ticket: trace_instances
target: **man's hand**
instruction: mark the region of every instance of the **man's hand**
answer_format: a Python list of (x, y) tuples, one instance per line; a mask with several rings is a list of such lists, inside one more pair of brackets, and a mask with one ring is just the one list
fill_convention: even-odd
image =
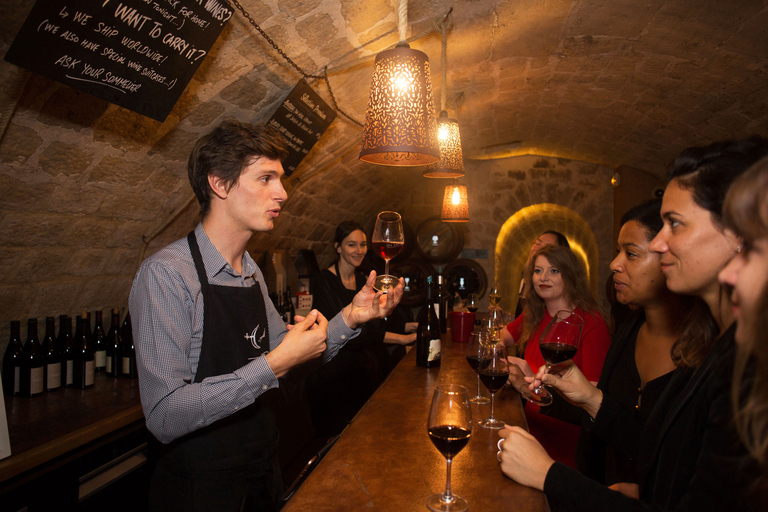
[(266, 355), (266, 359), (275, 376), (279, 378), (293, 368), (305, 362), (318, 357), (323, 353), (326, 347), (326, 342), (328, 321), (318, 310), (312, 310), (307, 316), (291, 327), (283, 339), (280, 345)]
[(353, 329), (371, 320), (379, 318), (383, 318), (391, 314), (395, 307), (400, 301), (402, 297), (404, 288), (404, 281), (401, 277), (398, 284), (395, 288), (390, 290), (385, 295), (382, 291), (376, 292), (373, 288), (376, 277), (375, 271), (371, 271), (365, 285), (355, 296), (350, 304), (345, 307), (342, 311), (343, 318), (347, 326)]
[(527, 388), (528, 384), (523, 377), (533, 377), (534, 374), (527, 362), (523, 359), (515, 357), (508, 357), (508, 364), (509, 374), (507, 382), (507, 385), (511, 386), (520, 393), (524, 395), (530, 394)]
[(497, 445), (500, 449), (496, 456), (499, 460), (502, 473), (506, 476), (522, 484), (539, 490), (543, 490), (545, 480), (548, 472), (554, 461), (535, 438), (522, 428), (506, 426), (498, 433), (502, 439)]
[(550, 369), (550, 373), (546, 373), (546, 366), (541, 367), (534, 378), (526, 378), (527, 382), (531, 383), (531, 388), (543, 383), (556, 389), (560, 395), (572, 404), (583, 409), (594, 418), (602, 403), (602, 392), (589, 381), (572, 361), (568, 361)]

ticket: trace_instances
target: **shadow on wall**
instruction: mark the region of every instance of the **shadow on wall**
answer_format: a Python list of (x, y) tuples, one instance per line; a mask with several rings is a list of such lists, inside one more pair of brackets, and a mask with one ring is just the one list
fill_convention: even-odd
[(531, 245), (540, 234), (548, 230), (558, 231), (566, 236), (575, 254), (584, 265), (592, 294), (598, 301), (601, 288), (598, 273), (598, 248), (595, 236), (589, 224), (573, 210), (559, 205), (548, 203), (541, 203), (521, 209), (505, 221), (500, 230), (496, 240), (495, 257), (496, 286), (500, 288), (502, 298), (501, 307), (506, 311), (514, 311), (517, 304), (520, 281)]

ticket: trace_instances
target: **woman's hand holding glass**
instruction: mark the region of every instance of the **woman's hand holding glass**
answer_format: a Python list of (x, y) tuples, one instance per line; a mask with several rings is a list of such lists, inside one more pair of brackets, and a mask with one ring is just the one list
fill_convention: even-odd
[(547, 365), (541, 366), (535, 376), (524, 378), (530, 384), (529, 389), (533, 389), (544, 384), (557, 390), (560, 395), (570, 403), (585, 410), (591, 417), (595, 417), (601, 405), (603, 396), (602, 391), (586, 378), (579, 368), (572, 361), (568, 361), (548, 370)]

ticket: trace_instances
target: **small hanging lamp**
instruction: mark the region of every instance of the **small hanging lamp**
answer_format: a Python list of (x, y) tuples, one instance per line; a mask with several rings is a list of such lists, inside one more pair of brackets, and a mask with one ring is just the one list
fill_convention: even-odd
[(442, 208), (441, 219), (444, 222), (469, 222), (467, 187), (454, 181), (454, 184), (446, 186), (444, 196)]
[(449, 118), (446, 110), (447, 84), (447, 32), (452, 25), (451, 18), (447, 17), (440, 22), (442, 37), (441, 66), (442, 70), (441, 93), (441, 112), (437, 120), (438, 132), (438, 140), (440, 152), (440, 159), (437, 163), (427, 166), (422, 176), (432, 178), (456, 178), (464, 176), (464, 166), (460, 135), (458, 122), (454, 119)]
[(360, 160), (374, 164), (396, 166), (412, 166), (427, 165), (437, 162), (440, 156), (438, 143), (428, 56), (424, 53), (410, 48), (405, 41), (407, 22), (407, 0), (399, 0), (399, 22), (400, 40), (394, 49), (382, 51), (376, 56), (360, 156)]

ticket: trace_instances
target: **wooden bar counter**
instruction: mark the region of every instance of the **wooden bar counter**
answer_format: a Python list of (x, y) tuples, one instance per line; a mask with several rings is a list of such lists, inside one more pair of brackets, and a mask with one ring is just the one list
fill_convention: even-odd
[[(428, 438), (427, 423), (433, 391), (437, 385), (452, 383), (465, 386), (470, 394), (474, 396), (477, 377), (465, 359), (466, 344), (452, 343), (449, 332), (443, 339), (441, 368), (425, 369), (415, 365), (415, 349), (409, 352), (351, 423), (334, 446), (287, 503), (282, 511), (400, 511), (427, 510), (426, 500), (429, 495), (442, 492), (445, 488), (446, 462)], [(543, 493), (520, 485), (505, 477), (500, 471), (496, 457), (498, 430), (487, 429), (475, 424), (469, 444), (452, 461), (452, 492), (468, 500), (471, 511), (499, 510), (532, 511), (547, 511), (548, 507)], [(505, 388), (496, 393), (495, 416), (509, 424), (527, 427), (520, 398), (514, 391)], [(490, 416), (490, 404), (472, 404), (474, 421)], [(487, 390), (481, 385), (482, 395), (490, 396)]]

